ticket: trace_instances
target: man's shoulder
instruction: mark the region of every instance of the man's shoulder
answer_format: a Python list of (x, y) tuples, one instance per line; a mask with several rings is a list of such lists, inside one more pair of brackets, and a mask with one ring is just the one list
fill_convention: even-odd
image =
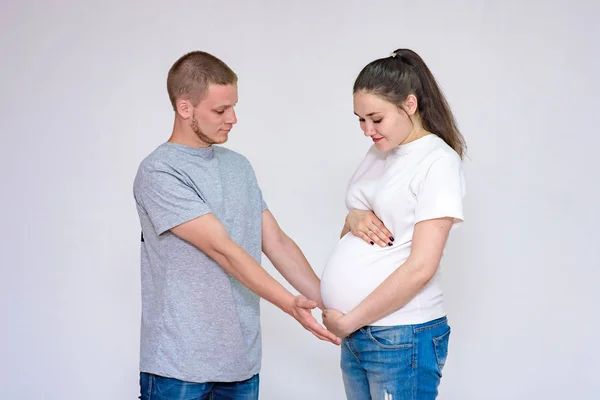
[(138, 167), (134, 183), (136, 187), (147, 181), (158, 172), (159, 173), (165, 172), (169, 173), (173, 173), (177, 170), (176, 165), (176, 158), (165, 144), (161, 144), (144, 158), (143, 158)]
[(217, 155), (222, 159), (226, 160), (229, 162), (234, 163), (241, 166), (252, 168), (250, 161), (243, 155), (238, 152), (225, 147), (219, 146), (214, 145), (214, 150)]
[(168, 151), (164, 145), (160, 145), (149, 154), (143, 158), (139, 165), (138, 169), (138, 173), (142, 173), (149, 172), (153, 170), (160, 169), (164, 168), (171, 158)]

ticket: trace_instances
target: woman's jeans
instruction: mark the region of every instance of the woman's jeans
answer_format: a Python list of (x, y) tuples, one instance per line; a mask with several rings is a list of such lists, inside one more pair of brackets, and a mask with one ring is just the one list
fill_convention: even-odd
[(450, 331), (446, 316), (423, 324), (394, 326), (367, 326), (353, 333), (342, 341), (341, 365), (346, 395), (349, 400), (434, 400), (437, 396), (442, 370), (447, 357)]

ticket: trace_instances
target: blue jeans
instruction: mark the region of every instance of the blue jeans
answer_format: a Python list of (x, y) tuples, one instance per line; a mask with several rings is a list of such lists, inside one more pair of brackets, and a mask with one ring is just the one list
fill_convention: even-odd
[(448, 353), (450, 330), (446, 317), (422, 324), (395, 326), (367, 326), (353, 333), (342, 342), (341, 365), (346, 395), (349, 400), (432, 400), (436, 398), (444, 364)]
[(187, 382), (142, 372), (140, 375), (140, 386), (141, 394), (139, 399), (144, 400), (250, 400), (257, 400), (259, 392), (259, 376), (258, 374), (247, 380), (238, 382), (220, 382), (198, 383)]

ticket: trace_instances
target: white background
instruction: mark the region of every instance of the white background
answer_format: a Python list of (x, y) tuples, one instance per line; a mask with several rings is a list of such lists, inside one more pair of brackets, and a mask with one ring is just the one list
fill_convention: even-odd
[[(132, 183), (139, 161), (169, 136), (173, 117), (165, 87), (167, 70), (180, 55), (197, 48), (210, 52), (226, 61), (239, 76), (238, 123), (227, 146), (245, 154), (253, 164), (268, 204), (287, 233), (298, 242), (319, 275), (338, 237), (345, 214), (343, 198), (346, 182), (369, 146), (353, 114), (351, 87), (361, 67), (399, 47), (410, 47), (422, 55), (442, 85), (468, 143), (466, 223), (450, 237), (443, 265), (447, 304), (452, 331), (450, 354), (440, 389), (442, 400), (593, 399), (598, 394), (600, 254), (598, 94), (600, 89), (598, 2), (470, 1), (453, 2), (413, 1), (102, 1), (2, 1), (0, 8), (0, 169), (2, 173), (0, 309), (0, 399), (132, 399), (137, 397), (140, 305), (139, 258), (139, 225), (132, 196)], [(260, 399), (343, 399), (338, 348), (316, 340), (283, 313), (263, 301), (264, 353)]]

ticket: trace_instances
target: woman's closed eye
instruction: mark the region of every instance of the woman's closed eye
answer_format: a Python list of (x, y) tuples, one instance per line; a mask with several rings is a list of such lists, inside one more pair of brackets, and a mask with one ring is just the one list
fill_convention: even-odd
[[(377, 123), (376, 124), (381, 122), (383, 120), (381, 119), (377, 120), (373, 120), (373, 123)], [(359, 122), (365, 122), (365, 119), (361, 118), (359, 118)]]

